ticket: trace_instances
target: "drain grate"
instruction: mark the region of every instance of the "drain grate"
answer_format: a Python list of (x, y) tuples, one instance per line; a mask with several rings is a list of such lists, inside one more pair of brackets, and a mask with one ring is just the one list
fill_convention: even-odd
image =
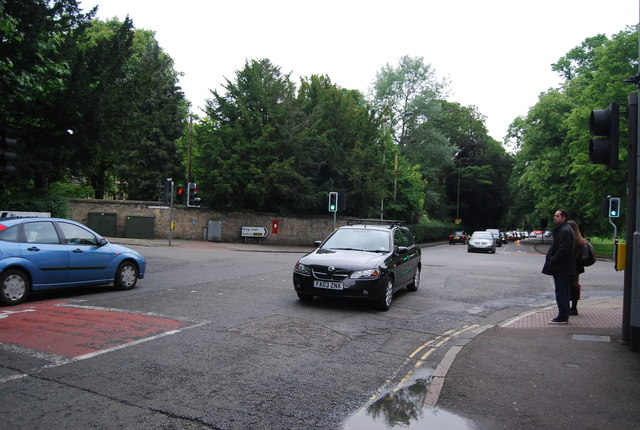
[(611, 342), (611, 338), (610, 336), (602, 335), (589, 335), (579, 334), (576, 334), (572, 335), (572, 340), (577, 341), (601, 342), (609, 343)]

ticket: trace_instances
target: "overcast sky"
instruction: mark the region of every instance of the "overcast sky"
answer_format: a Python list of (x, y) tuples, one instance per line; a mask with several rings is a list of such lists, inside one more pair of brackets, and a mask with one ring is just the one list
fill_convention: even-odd
[(466, 105), (475, 105), (485, 117), (489, 134), (501, 142), (509, 124), (535, 104), (540, 93), (560, 84), (559, 76), (551, 70), (551, 65), (586, 38), (602, 33), (610, 36), (639, 21), (639, 0), (398, 0), (390, 1), (368, 0), (180, 0), (82, 0), (82, 6), (86, 11), (97, 4), (99, 19), (131, 17), (136, 28), (155, 31), (159, 45), (175, 60), (175, 69), (185, 74), (179, 83), (192, 104), (192, 111), (199, 114), (212, 89), (219, 89), (226, 77), (235, 81), (235, 71), (243, 68), (245, 60), (268, 58), (285, 73), (291, 73), (294, 80), (314, 74), (326, 74), (337, 85), (367, 93), (379, 70), (386, 64), (396, 65), (401, 56), (421, 57), (434, 68), (438, 77), (450, 80), (450, 100)]

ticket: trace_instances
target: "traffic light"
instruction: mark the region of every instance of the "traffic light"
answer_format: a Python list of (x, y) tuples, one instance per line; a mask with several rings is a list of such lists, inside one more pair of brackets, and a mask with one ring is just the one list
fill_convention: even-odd
[(198, 192), (197, 183), (193, 183), (189, 182), (187, 188), (187, 204), (186, 202), (187, 207), (200, 207), (201, 199), (201, 198), (197, 196), (197, 190)]
[(329, 212), (337, 212), (338, 206), (338, 193), (336, 192), (330, 192), (329, 195), (329, 201), (328, 208)]
[(13, 139), (2, 136), (2, 140), (0, 143), (0, 175), (13, 175), (15, 172), (15, 167), (14, 162), (16, 158), (16, 152), (17, 141)]
[(616, 218), (620, 216), (620, 198), (614, 197), (613, 197), (609, 199), (609, 217), (612, 218)]
[(186, 194), (184, 186), (178, 186), (176, 190), (176, 199), (175, 203), (177, 204), (181, 204), (185, 203), (185, 194)]
[(589, 143), (589, 158), (591, 163), (598, 164), (604, 164), (607, 170), (612, 170), (617, 169), (618, 165), (619, 147), (619, 105), (613, 101), (605, 110), (592, 110), (589, 123), (590, 133), (593, 136), (601, 136), (592, 138)]
[(340, 190), (336, 193), (338, 193), (338, 209), (342, 211), (346, 211), (346, 191), (344, 190)]
[(161, 194), (161, 200), (165, 206), (169, 205), (171, 202), (171, 182), (165, 180), (162, 187), (160, 192)]

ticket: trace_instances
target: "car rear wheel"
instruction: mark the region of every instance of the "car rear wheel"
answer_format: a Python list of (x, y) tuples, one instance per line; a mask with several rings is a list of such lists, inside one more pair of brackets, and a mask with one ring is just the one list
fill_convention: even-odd
[(114, 283), (117, 288), (123, 290), (128, 290), (134, 288), (137, 282), (138, 276), (138, 268), (133, 262), (129, 261), (125, 261), (120, 264), (117, 270)]
[(9, 269), (0, 276), (0, 302), (4, 305), (15, 305), (23, 302), (28, 296), (30, 289), (30, 283), (28, 278), (22, 271), (15, 269)]
[(394, 282), (392, 277), (388, 277), (385, 289), (385, 294), (380, 298), (377, 306), (379, 310), (384, 311), (388, 311), (391, 307), (393, 299), (393, 288)]
[(413, 292), (417, 291), (419, 287), (420, 279), (420, 267), (417, 267), (414, 276), (413, 282), (408, 285), (407, 286), (407, 290)]

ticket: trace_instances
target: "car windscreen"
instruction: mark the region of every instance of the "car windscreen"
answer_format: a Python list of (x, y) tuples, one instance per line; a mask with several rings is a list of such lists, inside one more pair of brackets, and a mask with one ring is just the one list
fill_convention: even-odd
[(485, 232), (477, 232), (473, 234), (472, 238), (475, 239), (493, 239), (493, 237), (491, 233)]
[(390, 231), (358, 229), (342, 229), (335, 232), (322, 246), (323, 249), (342, 250), (354, 250), (376, 252), (389, 252), (390, 248)]

